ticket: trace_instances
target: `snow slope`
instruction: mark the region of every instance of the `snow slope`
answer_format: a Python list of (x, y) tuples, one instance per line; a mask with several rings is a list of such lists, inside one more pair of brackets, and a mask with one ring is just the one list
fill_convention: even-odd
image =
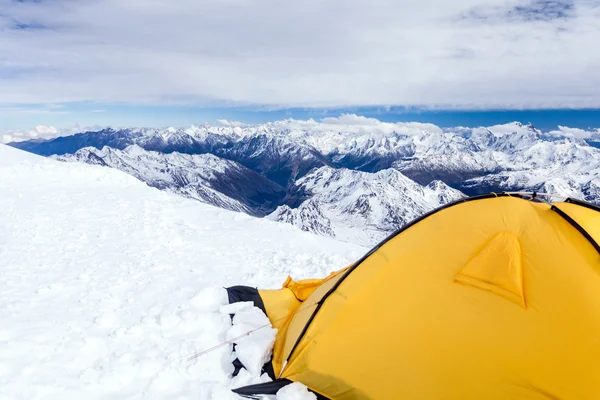
[(0, 317), (0, 399), (222, 399), (237, 398), (230, 393), (231, 347), (227, 346), (189, 363), (186, 358), (224, 340), (231, 327), (229, 316), (217, 310), (223, 302), (222, 290), (210, 288), (239, 284), (278, 288), (289, 272), (294, 278), (324, 275), (360, 257), (366, 249), (301, 232), (293, 227), (220, 209), (151, 188), (121, 171), (78, 163), (61, 163), (0, 145)]
[(223, 208), (256, 216), (262, 216), (273, 211), (285, 195), (285, 189), (257, 173), (233, 161), (223, 159), (211, 154), (182, 154), (177, 152), (165, 153), (144, 150), (137, 145), (131, 145), (122, 150), (106, 147), (99, 149), (88, 147), (78, 150), (77, 153), (50, 157), (63, 161), (74, 162), (82, 162), (112, 167), (134, 176), (152, 186), (160, 189), (167, 190)]

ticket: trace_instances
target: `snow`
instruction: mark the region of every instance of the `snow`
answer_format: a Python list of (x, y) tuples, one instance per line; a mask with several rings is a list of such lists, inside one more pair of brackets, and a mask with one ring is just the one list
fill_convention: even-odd
[(234, 211), (241, 211), (251, 215), (257, 215), (256, 211), (249, 206), (247, 196), (261, 194), (270, 195), (279, 190), (283, 192), (282, 188), (253, 171), (235, 162), (221, 158), (211, 154), (202, 154), (192, 155), (175, 152), (167, 154), (153, 151), (148, 151), (137, 145), (130, 145), (123, 150), (119, 150), (106, 146), (101, 149), (97, 149), (93, 147), (84, 147), (73, 154), (51, 157), (58, 160), (73, 162), (83, 162), (108, 166), (126, 172), (151, 186), (177, 193), (181, 195)]
[(541, 131), (537, 130), (531, 124), (524, 125), (519, 122), (513, 122), (505, 124), (497, 125), (488, 127), (487, 129), (497, 136), (511, 135), (516, 134), (527, 134), (533, 132), (537, 133), (541, 133)]
[[(39, 157), (0, 145), (0, 310), (0, 399), (215, 399), (237, 399), (229, 390), (241, 382), (262, 380), (248, 371), (231, 380), (233, 353), (229, 344), (188, 362), (190, 356), (224, 342), (237, 326), (254, 326), (266, 320), (250, 308), (240, 309), (232, 324), (229, 314), (220, 309), (227, 303), (223, 287), (238, 284), (277, 289), (289, 273), (296, 279), (325, 275), (359, 258), (367, 249), (311, 235), (289, 226), (220, 209), (151, 188), (123, 172), (98, 166), (74, 163), (63, 163)], [(256, 341), (250, 340), (247, 351), (250, 360), (265, 356), (273, 330), (257, 331)]]
[(277, 330), (270, 327), (270, 322), (266, 315), (258, 307), (248, 307), (237, 312), (233, 319), (233, 326), (227, 333), (227, 340), (235, 339), (236, 346), (235, 353), (237, 357), (242, 363), (251, 375), (259, 377), (262, 366), (270, 360)]
[(444, 204), (465, 197), (462, 193), (449, 187), (442, 182), (436, 181), (427, 186), (423, 186), (408, 178), (395, 169), (387, 169), (372, 173), (339, 168), (322, 167), (296, 181), (294, 190), (312, 196), (295, 209), (285, 206), (281, 206), (266, 218), (288, 223), (301, 229), (357, 244), (371, 247), (391, 233), (423, 214)]
[(277, 392), (276, 400), (316, 400), (317, 398), (315, 394), (308, 391), (307, 387), (300, 383), (296, 382), (291, 384), (284, 387)]

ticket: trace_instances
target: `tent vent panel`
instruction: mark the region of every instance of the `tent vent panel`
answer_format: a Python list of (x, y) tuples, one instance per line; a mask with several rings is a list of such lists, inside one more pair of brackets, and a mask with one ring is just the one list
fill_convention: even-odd
[(471, 258), (455, 277), (455, 282), (471, 286), (497, 294), (521, 306), (526, 309), (523, 279), (522, 250), (519, 239), (515, 234), (508, 232), (501, 232), (489, 239)]

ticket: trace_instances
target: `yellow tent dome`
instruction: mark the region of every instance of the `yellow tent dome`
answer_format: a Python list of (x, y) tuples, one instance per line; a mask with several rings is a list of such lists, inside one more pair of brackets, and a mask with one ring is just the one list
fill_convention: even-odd
[[(466, 199), (441, 208), (408, 225), (387, 239), (355, 264), (324, 279), (295, 282), (288, 279), (280, 291), (258, 291), (268, 315), (278, 331), (272, 362), (276, 383), (301, 382), (321, 397), (338, 400), (371, 399), (600, 399), (600, 247), (600, 211), (592, 205), (572, 200), (554, 204), (532, 201), (508, 194), (494, 194)], [(238, 393), (260, 393), (260, 386), (237, 389)]]

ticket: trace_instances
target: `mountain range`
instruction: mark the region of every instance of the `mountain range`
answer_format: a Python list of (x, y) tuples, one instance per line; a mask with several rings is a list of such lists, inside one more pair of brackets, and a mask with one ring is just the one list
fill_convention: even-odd
[(440, 128), (430, 124), (385, 124), (354, 116), (345, 125), (290, 120), (247, 126), (195, 126), (185, 129), (101, 129), (53, 139), (11, 143), (14, 147), (61, 160), (98, 164), (122, 170), (155, 187), (167, 190), (224, 208), (293, 224), (301, 229), (365, 245), (374, 243), (412, 219), (435, 207), (463, 196), (495, 191), (529, 191), (548, 192), (564, 197), (571, 196), (596, 203), (600, 202), (600, 132), (592, 131), (577, 137), (569, 131), (542, 132), (533, 126), (519, 123), (477, 128)]
[(304, 230), (320, 233), (346, 241), (366, 245), (376, 243), (393, 231), (430, 210), (451, 201), (457, 200), (464, 196), (461, 192), (451, 188), (441, 181), (433, 181), (425, 187), (405, 176), (400, 172), (392, 168), (370, 173), (342, 168), (321, 167), (300, 179), (289, 190), (289, 196), (295, 198), (299, 207), (293, 208), (284, 204), (267, 217), (272, 220), (290, 223)]

